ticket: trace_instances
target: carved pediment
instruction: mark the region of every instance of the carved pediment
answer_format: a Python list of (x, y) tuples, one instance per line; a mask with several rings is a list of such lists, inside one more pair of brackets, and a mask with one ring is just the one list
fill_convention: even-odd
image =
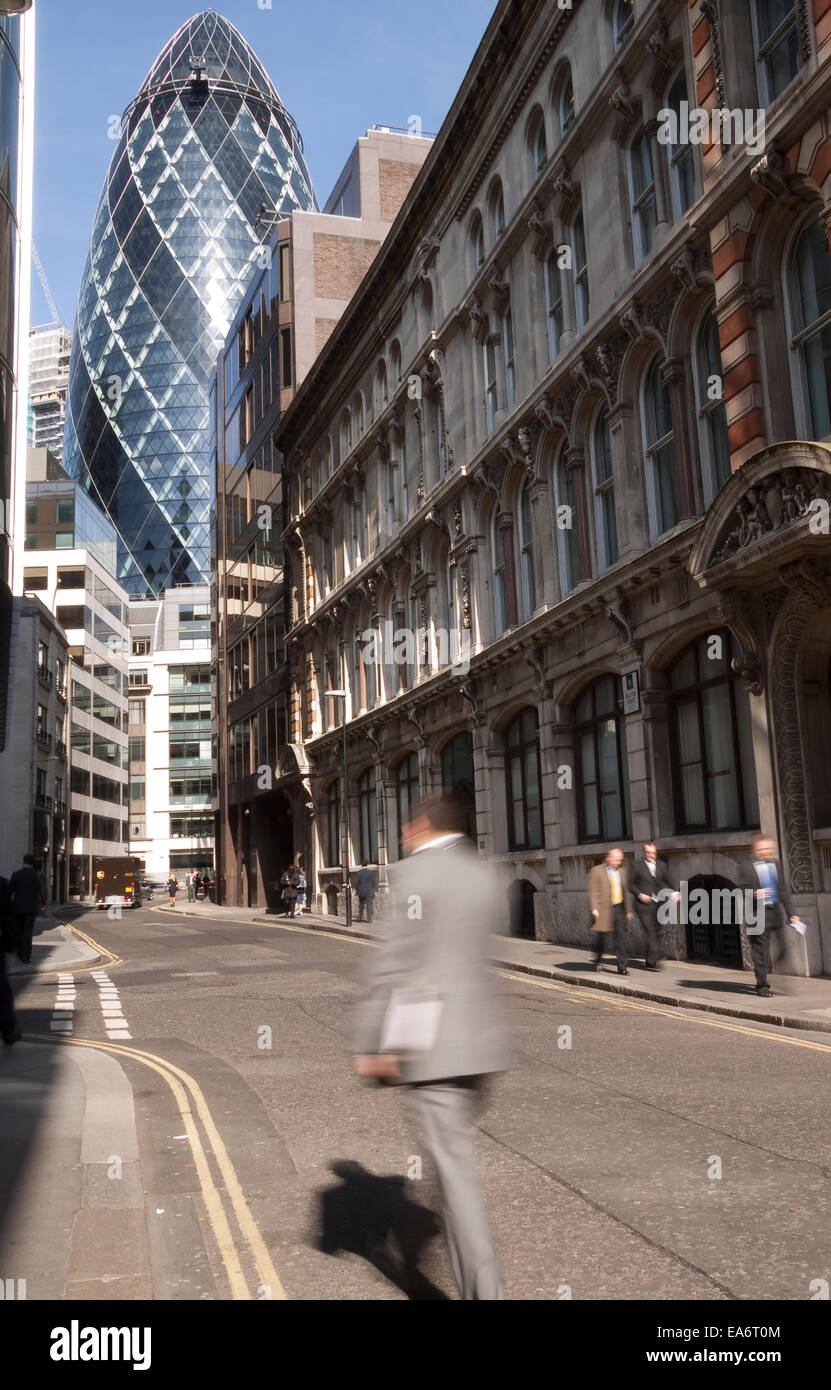
[[(746, 547), (809, 516), (812, 512), (812, 503), (819, 501), (831, 502), (831, 478), (809, 467), (784, 468), (781, 473), (770, 475), (740, 497), (722, 533), (718, 547), (712, 557), (712, 565), (722, 563)], [(819, 508), (815, 506), (813, 511), (819, 513)]]

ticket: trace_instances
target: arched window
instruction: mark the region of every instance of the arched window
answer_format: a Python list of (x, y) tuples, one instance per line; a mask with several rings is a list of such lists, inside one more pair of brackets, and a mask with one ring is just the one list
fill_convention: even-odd
[(360, 825), (359, 848), (361, 862), (378, 863), (377, 816), (376, 777), (374, 768), (369, 768), (359, 778), (359, 807)]
[[(669, 161), (673, 217), (676, 221), (689, 209), (695, 198), (695, 165), (692, 143), (680, 139), (674, 144), (670, 141), (666, 148)], [(671, 84), (664, 104), (666, 109), (675, 113), (677, 120), (676, 133), (680, 134), (682, 123), (680, 117), (682, 102), (688, 104), (686, 73), (682, 70)]]
[(791, 260), (790, 308), (793, 331), (792, 347), (798, 359), (801, 392), (797, 404), (803, 428), (810, 431), (808, 437), (817, 440), (826, 440), (831, 433), (831, 260), (826, 233), (819, 219), (812, 219), (804, 227), (796, 242)]
[(363, 396), (359, 393), (355, 396), (353, 414), (355, 428), (354, 435), (356, 442), (363, 436), (364, 430), (364, 411)]
[(778, 97), (795, 77), (798, 70), (799, 58), (796, 6), (793, 0), (751, 0), (751, 9), (758, 76), (759, 98), (764, 105), (768, 105)]
[(446, 792), (453, 792), (468, 804), (468, 821), (467, 834), (475, 841), (476, 821), (475, 780), (472, 735), (467, 732), (461, 732), (453, 737), (445, 746), (441, 755), (442, 777), (442, 789)]
[(535, 178), (540, 176), (548, 161), (548, 152), (545, 122), (543, 114), (539, 112), (531, 129), (531, 136), (530, 145), (532, 160), (532, 165)]
[(731, 658), (736, 655), (730, 633), (718, 631), (703, 637), (686, 649), (670, 669), (672, 758), (675, 781), (676, 826), (679, 833), (696, 830), (727, 830), (754, 827), (760, 823), (748, 695), (740, 679), (731, 671)]
[(613, 21), (615, 47), (619, 48), (625, 41), (634, 26), (635, 15), (634, 6), (634, 0), (616, 0)]
[(384, 361), (380, 361), (377, 365), (375, 387), (375, 411), (376, 415), (381, 414), (388, 404), (387, 374), (386, 365)]
[(332, 460), (333, 453), (331, 440), (328, 435), (324, 443), (322, 462), (324, 480), (326, 480), (331, 476), (333, 467)]
[(543, 844), (542, 798), (537, 712), (527, 707), (517, 715), (506, 730), (505, 738), (506, 756), (506, 796), (508, 815), (508, 837), (510, 850), (525, 850), (541, 848)]
[(503, 344), (506, 391), (506, 407), (509, 411), (513, 409), (516, 403), (516, 366), (512, 311), (509, 305), (503, 317)]
[(567, 465), (564, 449), (555, 470), (555, 509), (558, 561), (560, 574), (560, 588), (563, 595), (574, 589), (579, 581), (577, 519), (573, 470)]
[(393, 383), (396, 388), (401, 382), (402, 376), (401, 353), (400, 346), (396, 339), (391, 346), (390, 353), (390, 359)]
[(564, 137), (575, 118), (575, 110), (574, 91), (572, 78), (569, 74), (563, 83), (559, 104), (559, 112), (561, 137)]
[(570, 227), (574, 285), (575, 307), (577, 326), (580, 330), (587, 324), (589, 317), (589, 289), (586, 244), (582, 209), (574, 219)]
[(533, 523), (528, 481), (521, 488), (518, 508), (521, 593), (522, 609), (522, 621), (528, 621), (532, 617), (536, 607), (536, 594), (534, 570)]
[(615, 497), (609, 416), (607, 411), (603, 411), (596, 421), (592, 434), (592, 461), (595, 501), (595, 523), (597, 538), (598, 562), (600, 570), (606, 570), (616, 563), (619, 555), (616, 519)]
[(654, 536), (662, 535), (676, 525), (678, 518), (678, 505), (674, 438), (669, 391), (664, 380), (660, 362), (656, 359), (647, 375), (644, 392), (644, 419), (649, 511)]
[(505, 219), (504, 196), (501, 182), (497, 180), (492, 188), (489, 200), (489, 207), (493, 240), (497, 240), (503, 235), (506, 223)]
[(704, 467), (706, 500), (708, 504), (719, 489), (729, 478), (731, 470), (725, 405), (723, 395), (723, 384), (718, 325), (714, 313), (708, 312), (700, 325), (696, 340), (695, 363), (696, 398), (702, 459)]
[(418, 757), (417, 753), (413, 752), (404, 757), (398, 765), (396, 773), (396, 786), (399, 838), (399, 858), (402, 853), (402, 843), (403, 831), (410, 818), (411, 808), (420, 800), (420, 791)]
[(561, 336), (563, 331), (563, 303), (561, 274), (558, 262), (558, 253), (555, 249), (547, 260), (545, 268), (545, 279), (548, 345), (550, 361), (554, 361), (559, 353)]
[(342, 863), (341, 828), (341, 818), (340, 809), (341, 795), (338, 781), (333, 781), (328, 787), (326, 804), (327, 828), (325, 856), (326, 867), (332, 867)]
[(597, 680), (585, 690), (575, 706), (575, 730), (580, 772), (578, 803), (581, 841), (599, 840), (605, 842), (627, 838), (629, 818), (628, 801), (628, 773), (626, 763), (625, 727), (620, 715), (617, 677), (608, 675)]
[(473, 269), (474, 276), (484, 263), (485, 259), (485, 246), (484, 231), (481, 216), (476, 212), (471, 227), (471, 242)]
[(353, 441), (351, 413), (347, 407), (342, 416), (341, 421), (340, 441), (341, 443), (341, 459), (346, 458), (351, 451)]
[(497, 639), (505, 632), (507, 624), (504, 542), (502, 530), (499, 525), (499, 511), (494, 507), (491, 522), (491, 532), (490, 539), (493, 576), (493, 601), (494, 635)]
[(488, 339), (482, 346), (482, 355), (484, 379), (484, 397), (487, 434), (492, 433), (495, 425), (495, 417), (498, 406), (498, 392), (496, 348), (493, 339), (490, 335)]
[(630, 146), (629, 159), (631, 186), (632, 218), (635, 260), (642, 260), (651, 253), (657, 217), (657, 201), (650, 138), (644, 130), (635, 138)]

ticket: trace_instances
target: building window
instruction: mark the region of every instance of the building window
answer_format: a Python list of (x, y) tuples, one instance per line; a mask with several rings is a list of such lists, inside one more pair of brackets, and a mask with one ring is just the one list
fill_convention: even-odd
[(525, 850), (541, 848), (543, 844), (542, 801), (537, 712), (529, 708), (520, 712), (506, 730), (506, 795), (508, 811), (508, 836), (510, 850)]
[(521, 490), (518, 509), (521, 593), (522, 603), (522, 621), (528, 621), (532, 617), (536, 607), (536, 594), (534, 570), (533, 525), (529, 486), (526, 481)]
[(516, 385), (515, 352), (512, 313), (509, 307), (503, 319), (503, 342), (506, 388), (506, 406), (509, 411), (513, 409), (516, 403)]
[(128, 742), (128, 754), (130, 763), (139, 762), (144, 762), (146, 754), (146, 741), (144, 736), (130, 736)]
[(781, 94), (797, 74), (799, 61), (796, 8), (792, 0), (752, 0), (751, 6), (759, 83), (759, 99), (767, 106)]
[(594, 682), (582, 695), (575, 707), (576, 740), (579, 762), (578, 800), (581, 841), (597, 840), (607, 842), (628, 837), (628, 780), (626, 765), (625, 728), (619, 714), (618, 683), (615, 676), (605, 676)]
[(715, 494), (730, 476), (730, 457), (725, 403), (723, 396), (723, 384), (718, 325), (714, 314), (709, 311), (700, 325), (696, 345), (696, 397), (702, 457), (706, 478), (706, 502), (710, 502)]
[(396, 387), (401, 384), (402, 376), (401, 350), (399, 344), (396, 340), (392, 345), (390, 351), (390, 358), (393, 380)]
[(543, 117), (540, 113), (532, 132), (531, 146), (533, 166), (535, 178), (541, 175), (547, 163), (548, 157), (545, 122)]
[(608, 412), (604, 411), (596, 422), (592, 435), (592, 462), (594, 478), (595, 514), (599, 569), (604, 570), (610, 568), (619, 559), (610, 429)]
[(496, 412), (498, 407), (496, 354), (494, 342), (490, 337), (483, 347), (483, 355), (485, 386), (485, 408), (487, 433), (490, 434), (494, 430)]
[(686, 649), (670, 670), (672, 749), (672, 761), (675, 777), (676, 820), (678, 832), (740, 829), (758, 826), (759, 816), (748, 694), (731, 668), (731, 658), (737, 654), (728, 632), (717, 632), (704, 637)]
[(207, 604), (203, 605), (180, 605), (178, 622), (179, 636), (179, 648), (185, 650), (207, 647), (210, 645), (210, 610)]
[(633, 28), (635, 16), (634, 9), (634, 0), (616, 0), (614, 12), (614, 31), (615, 47), (619, 48), (624, 42)]
[(142, 656), (149, 655), (151, 650), (151, 639), (133, 639), (132, 644), (132, 656)]
[(676, 525), (678, 518), (678, 505), (674, 438), (669, 391), (663, 377), (660, 362), (656, 359), (646, 379), (644, 404), (646, 443), (647, 477), (653, 535), (662, 535)]
[(583, 215), (581, 210), (571, 224), (571, 242), (574, 284), (576, 323), (579, 330), (586, 326), (589, 318), (589, 290), (587, 258)]
[[(692, 143), (680, 140), (678, 144), (668, 144), (667, 151), (669, 162), (674, 220), (678, 220), (689, 209), (695, 198), (695, 165)], [(682, 69), (670, 87), (664, 106), (677, 114), (679, 138), (682, 124), (679, 113), (683, 102), (688, 104), (688, 98), (686, 76)]]
[(142, 687), (148, 684), (146, 670), (131, 670), (129, 673), (129, 685)]
[(791, 262), (790, 306), (794, 329), (791, 345), (799, 360), (803, 399), (799, 413), (810, 430), (810, 439), (825, 440), (831, 433), (831, 256), (825, 231), (821, 222), (814, 218), (801, 231), (795, 246)]
[(333, 781), (328, 787), (326, 804), (327, 822), (326, 853), (326, 867), (333, 867), (341, 863), (341, 827), (340, 808), (341, 796), (338, 781)]
[(418, 755), (414, 752), (406, 756), (398, 765), (396, 776), (396, 785), (399, 837), (399, 858), (403, 852), (402, 840), (404, 828), (410, 818), (411, 809), (420, 798)]
[(561, 337), (563, 330), (563, 307), (561, 274), (558, 262), (558, 254), (555, 250), (547, 260), (545, 269), (546, 309), (549, 358), (552, 363), (559, 354)]
[(446, 792), (453, 792), (467, 804), (468, 812), (467, 834), (474, 842), (476, 837), (476, 815), (475, 778), (472, 736), (467, 731), (456, 735), (445, 745), (441, 755), (442, 779), (442, 789)]
[(485, 245), (483, 224), (481, 217), (477, 214), (474, 220), (471, 231), (471, 240), (473, 256), (473, 263), (474, 275), (485, 262)]
[(556, 529), (561, 591), (564, 596), (575, 588), (579, 580), (577, 520), (573, 471), (563, 456), (555, 472), (555, 491)]
[(657, 203), (650, 137), (644, 131), (632, 142), (629, 158), (631, 185), (634, 248), (636, 261), (642, 260), (651, 253), (657, 217)]
[(74, 514), (75, 508), (73, 499), (58, 499), (56, 502), (56, 513), (55, 517), (57, 525), (74, 525)]
[(506, 631), (507, 623), (505, 572), (504, 534), (499, 524), (499, 512), (494, 510), (491, 521), (491, 558), (493, 573), (493, 596), (494, 635), (497, 639)]
[(575, 112), (574, 91), (572, 78), (568, 76), (563, 85), (560, 97), (559, 109), (561, 136), (565, 136), (575, 118)]
[(146, 798), (146, 781), (145, 777), (131, 777), (129, 783), (129, 799), (130, 803), (137, 803), (144, 802)]
[(291, 263), (291, 251), (290, 242), (280, 243), (278, 251), (279, 263), (279, 294), (280, 302), (288, 302), (292, 296)]
[(280, 335), (280, 349), (282, 373), (281, 378), (282, 389), (290, 389), (293, 383), (292, 348), (292, 329), (288, 327), (282, 329)]
[(491, 221), (494, 240), (499, 240), (504, 233), (506, 224), (504, 202), (504, 196), (501, 183), (497, 182), (492, 191), (490, 201)]
[(360, 862), (378, 863), (376, 778), (374, 769), (367, 769), (359, 779), (360, 848)]
[(55, 536), (55, 549), (74, 549), (74, 531), (56, 531)]
[(376, 413), (379, 414), (385, 409), (388, 403), (388, 394), (386, 365), (383, 361), (378, 364), (376, 379)]
[(37, 526), (37, 509), (38, 505), (36, 499), (30, 499), (26, 501), (25, 513), (26, 525), (32, 527)]

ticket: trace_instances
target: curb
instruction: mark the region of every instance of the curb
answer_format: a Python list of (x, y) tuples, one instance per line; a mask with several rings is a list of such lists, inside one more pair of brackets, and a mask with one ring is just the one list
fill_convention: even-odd
[[(763, 1012), (759, 1010), (678, 997), (651, 989), (628, 986), (597, 978), (586, 978), (552, 967), (546, 967), (493, 958), (490, 963), (501, 969), (557, 981), (575, 987), (582, 987), (680, 1009), (687, 1009), (794, 1030), (831, 1033), (831, 1021), (807, 1019), (792, 1015)], [(353, 938), (372, 941), (376, 937), (325, 918), (304, 917), (296, 919), (308, 929), (323, 931), (348, 939)], [(270, 917), (257, 917), (248, 919), (254, 923), (271, 924), (280, 920), (292, 921), (275, 914)], [(159, 910), (182, 912), (182, 909), (171, 909), (167, 907)], [(201, 913), (192, 911), (184, 915), (201, 916)]]
[[(10, 978), (28, 977), (40, 974), (56, 973), (95, 963), (102, 959), (101, 953), (84, 944), (85, 955), (54, 963), (47, 962), (37, 965), (13, 965), (7, 968), (7, 973)], [(78, 944), (75, 939), (70, 924), (55, 922), (53, 927), (46, 930), (58, 930), (66, 941), (71, 941), (74, 945)]]

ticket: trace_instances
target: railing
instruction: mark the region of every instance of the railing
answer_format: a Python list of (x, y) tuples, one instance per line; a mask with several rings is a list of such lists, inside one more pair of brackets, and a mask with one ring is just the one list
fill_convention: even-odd
[(68, 697), (68, 687), (66, 682), (60, 682), (56, 680), (55, 687), (57, 695), (61, 700), (66, 701)]
[(66, 801), (57, 801), (55, 804), (55, 812), (60, 816), (65, 816), (67, 808), (67, 804)]
[(53, 685), (54, 674), (52, 670), (45, 665), (38, 663), (38, 678), (44, 685), (49, 686)]
[(34, 794), (34, 804), (36, 808), (45, 809), (51, 811), (53, 806), (53, 801), (52, 797), (36, 790)]
[(36, 738), (38, 743), (47, 748), (51, 748), (52, 742), (52, 737), (46, 730), (39, 726), (36, 729)]
[(61, 740), (56, 740), (55, 745), (55, 750), (59, 758), (66, 758), (67, 754), (67, 743)]

